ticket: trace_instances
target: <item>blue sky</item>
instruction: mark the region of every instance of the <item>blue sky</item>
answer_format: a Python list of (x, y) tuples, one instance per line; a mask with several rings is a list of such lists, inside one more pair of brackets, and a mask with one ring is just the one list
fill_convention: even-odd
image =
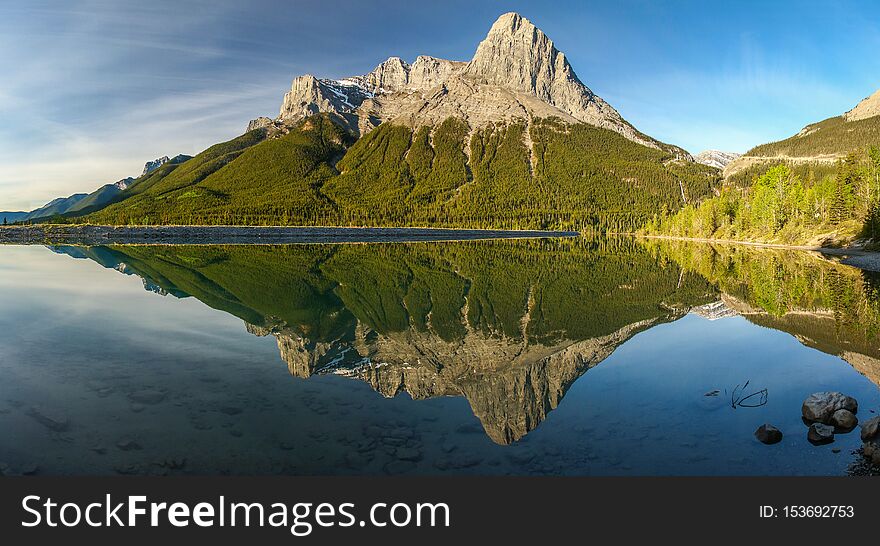
[(875, 1), (802, 2), (581, 0), (576, 2), (416, 1), (154, 1), (2, 0), (0, 7), (0, 210), (32, 209), (57, 196), (88, 190), (140, 172), (145, 161), (162, 155), (191, 154), (241, 133), (250, 118), (276, 114), (283, 94), (294, 76), (304, 73), (333, 77), (364, 73), (392, 54), (412, 61), (419, 53), (467, 61), (498, 14), (516, 10), (545, 31), (568, 57), (580, 79), (643, 132), (695, 152), (710, 148), (742, 152), (756, 144), (790, 136), (807, 123), (843, 113), (880, 86), (880, 14)]

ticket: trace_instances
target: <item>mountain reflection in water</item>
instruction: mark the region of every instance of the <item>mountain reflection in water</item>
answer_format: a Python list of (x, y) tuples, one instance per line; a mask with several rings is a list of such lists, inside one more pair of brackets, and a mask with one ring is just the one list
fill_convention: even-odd
[(596, 241), (475, 242), (439, 244), (236, 246), (53, 247), (58, 252), (93, 259), (106, 267), (142, 277), (148, 290), (177, 297), (191, 296), (243, 319), (249, 332), (259, 336), (273, 335), (292, 375), (303, 378), (330, 373), (361, 379), (387, 398), (406, 391), (414, 400), (442, 396), (464, 396), (491, 439), (500, 445), (517, 441), (540, 424), (559, 404), (571, 384), (586, 371), (604, 360), (617, 346), (652, 325), (680, 318), (692, 307), (718, 298), (712, 286), (696, 274), (684, 274), (676, 264), (659, 264), (633, 240), (615, 239)]
[[(52, 251), (81, 259), (74, 262), (33, 247), (1, 248), (0, 309), (0, 371), (9, 379), (0, 389), (0, 433), (18, 435), (19, 441), (0, 448), (0, 462), (24, 468), (31, 459), (46, 473), (228, 473), (745, 474), (834, 474), (844, 472), (859, 444), (858, 434), (839, 435), (835, 451), (808, 445), (799, 403), (811, 392), (841, 389), (860, 399), (862, 420), (880, 408), (880, 310), (877, 278), (811, 253), (623, 238), (329, 245), (49, 247)], [(751, 432), (766, 421), (784, 430), (785, 440), (773, 448), (757, 443)], [(269, 346), (257, 337), (272, 338), (294, 381), (279, 381)], [(150, 295), (131, 288), (130, 279), (88, 266), (82, 258), (139, 278)], [(53, 266), (74, 284), (49, 280)]]

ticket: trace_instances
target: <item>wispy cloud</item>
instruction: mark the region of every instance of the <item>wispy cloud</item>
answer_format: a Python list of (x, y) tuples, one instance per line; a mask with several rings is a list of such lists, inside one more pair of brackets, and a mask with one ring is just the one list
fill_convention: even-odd
[(67, 0), (34, 0), (0, 5), (0, 210), (32, 208), (58, 196), (86, 190), (139, 172), (145, 161), (164, 154), (193, 153), (241, 133), (248, 119), (276, 112), (282, 95), (293, 75), (309, 72), (332, 77), (364, 72), (392, 53), (412, 59), (417, 53), (467, 59), (495, 16), (510, 9), (521, 11), (555, 38), (583, 80), (642, 131), (695, 152), (708, 147), (737, 151), (794, 133), (807, 123), (842, 113), (880, 85), (880, 17), (872, 0), (845, 0), (835, 7), (746, 0), (734, 7), (719, 2), (715, 8), (697, 0), (666, 3), (637, 0), (535, 2), (516, 0), (501, 2), (383, 0), (380, 10), (372, 3), (341, 0), (298, 0), (294, 2), (223, 0)]

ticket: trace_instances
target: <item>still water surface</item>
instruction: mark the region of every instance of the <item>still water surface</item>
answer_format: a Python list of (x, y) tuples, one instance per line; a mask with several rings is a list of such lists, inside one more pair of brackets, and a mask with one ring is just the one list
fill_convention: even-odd
[[(806, 253), (624, 240), (508, 241), (394, 244), (239, 246), (0, 247), (0, 463), (6, 473), (67, 474), (307, 474), (732, 475), (843, 474), (857, 457), (858, 432), (838, 435), (834, 444), (816, 447), (808, 443), (799, 405), (812, 391), (839, 390), (859, 399), (862, 421), (880, 409), (880, 308), (875, 277)], [(768, 447), (754, 440), (753, 430), (767, 421), (785, 432), (783, 443)]]

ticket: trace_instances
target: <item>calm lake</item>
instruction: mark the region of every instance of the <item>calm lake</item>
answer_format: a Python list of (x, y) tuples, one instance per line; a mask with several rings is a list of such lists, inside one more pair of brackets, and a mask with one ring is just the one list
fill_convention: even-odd
[[(0, 469), (9, 474), (268, 474), (839, 475), (860, 458), (858, 429), (823, 447), (809, 444), (800, 403), (812, 392), (838, 390), (859, 399), (862, 422), (880, 410), (880, 278), (803, 252), (622, 239), (569, 239), (336, 245), (220, 246), (0, 247)], [(775, 424), (786, 435), (780, 444), (764, 446), (752, 434), (763, 423)]]

